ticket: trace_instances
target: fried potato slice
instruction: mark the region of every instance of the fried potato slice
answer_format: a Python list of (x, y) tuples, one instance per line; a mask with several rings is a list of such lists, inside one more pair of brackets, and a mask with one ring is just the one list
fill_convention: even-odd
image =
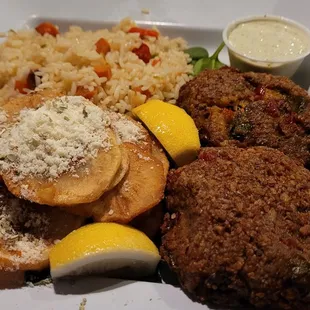
[(44, 91), (30, 93), (29, 95), (25, 96), (17, 97), (13, 97), (7, 100), (7, 102), (0, 108), (6, 112), (7, 120), (8, 122), (12, 122), (19, 114), (22, 109), (27, 108), (33, 108), (33, 109), (37, 108), (44, 103), (44, 99), (51, 99), (62, 95), (59, 91), (51, 90), (42, 90)]
[(25, 200), (18, 199), (9, 192), (6, 187), (1, 185), (0, 188), (0, 227), (2, 232), (0, 239), (0, 271), (15, 271), (40, 270), (48, 267), (49, 263), (48, 256), (50, 247), (53, 246), (54, 242), (63, 238), (72, 231), (80, 227), (85, 222), (85, 218), (70, 214), (59, 209), (47, 206), (40, 206)]
[(152, 155), (162, 163), (163, 165), (164, 172), (165, 178), (166, 179), (168, 174), (169, 168), (169, 162), (167, 156), (166, 156), (164, 151), (159, 142), (154, 138), (154, 139), (152, 142)]
[(10, 192), (16, 196), (22, 198), (41, 204), (45, 204), (51, 206), (70, 206), (83, 203), (89, 203), (99, 199), (108, 188), (120, 166), (122, 157), (120, 146), (116, 144), (116, 139), (113, 132), (109, 130), (109, 135), (111, 146), (110, 150), (99, 150), (97, 156), (91, 160), (85, 165), (78, 167), (74, 173), (67, 173), (52, 181), (36, 177), (30, 176), (18, 182), (14, 182), (12, 173), (7, 173), (2, 175), (4, 181)]
[(125, 176), (129, 168), (129, 158), (127, 152), (124, 150), (122, 144), (121, 147), (121, 163), (119, 168), (113, 179), (108, 188), (107, 191), (112, 189), (120, 183), (121, 181)]
[[(110, 190), (117, 186), (126, 175), (128, 171), (129, 167), (129, 157), (126, 150), (121, 146), (122, 154), (122, 158), (121, 163), (119, 169), (116, 174), (111, 183), (108, 190)], [(67, 211), (73, 214), (78, 215), (85, 217), (91, 217), (93, 213), (92, 204), (78, 204), (65, 209)]]
[(163, 222), (164, 214), (164, 209), (163, 202), (160, 202), (159, 204), (147, 211), (139, 215), (130, 222), (129, 225), (134, 227), (139, 230), (143, 232), (150, 238), (154, 238), (159, 231), (161, 226)]
[[(59, 91), (51, 90), (43, 90), (43, 91), (31, 93), (27, 96), (15, 97), (10, 98), (2, 105), (0, 109), (6, 113), (6, 117), (7, 117), (6, 123), (10, 123), (14, 121), (14, 120), (19, 114), (22, 109), (27, 108), (36, 108), (43, 104), (43, 99), (49, 99), (62, 95)], [(0, 183), (4, 182), (3, 181), (2, 176), (0, 176)], [(4, 125), (5, 128), (5, 124), (1, 124)]]
[(116, 222), (125, 224), (129, 222), (138, 215), (150, 209), (160, 202), (163, 197), (166, 180), (164, 176), (164, 170), (161, 162), (155, 158), (148, 152), (141, 149), (136, 145), (131, 143), (124, 143), (124, 146), (128, 153), (129, 159), (130, 161), (128, 173), (120, 183), (113, 189), (96, 201), (91, 204), (92, 216), (96, 222)]
[[(118, 137), (121, 143), (127, 143), (125, 142), (134, 143), (142, 149), (146, 151), (151, 151), (152, 139), (147, 129), (139, 122), (128, 116), (117, 113), (111, 112), (109, 114), (111, 121), (111, 127), (112, 129)], [(136, 130), (132, 128), (139, 128), (138, 139), (135, 141), (133, 141), (131, 135), (136, 135), (133, 133)], [(126, 136), (126, 129), (123, 127), (127, 127), (128, 131)], [(131, 132), (131, 128), (132, 130), (133, 132)]]
[(116, 222), (125, 224), (130, 222), (134, 218), (150, 209), (156, 205), (162, 200), (166, 181), (164, 169), (162, 163), (148, 152), (139, 148), (136, 144), (128, 143), (124, 143), (123, 146), (128, 155), (129, 161), (129, 168), (127, 173), (118, 185), (94, 202), (87, 204), (76, 205), (66, 209), (74, 214), (90, 217), (99, 222)]
[(139, 141), (136, 143), (135, 144), (145, 151), (150, 152), (152, 151), (152, 143), (153, 141), (151, 136), (147, 129), (139, 122), (131, 118), (130, 117), (130, 121), (134, 123), (139, 128), (142, 133), (144, 137), (144, 138)]

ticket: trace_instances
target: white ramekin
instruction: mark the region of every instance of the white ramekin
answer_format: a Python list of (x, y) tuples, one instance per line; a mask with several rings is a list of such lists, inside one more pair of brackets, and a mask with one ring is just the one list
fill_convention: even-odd
[[(252, 16), (236, 20), (231, 23), (227, 25), (223, 32), (223, 40), (227, 47), (229, 55), (230, 61), (231, 66), (239, 69), (242, 71), (251, 71), (271, 73), (271, 74), (291, 77), (295, 73), (306, 56), (310, 55), (310, 30), (301, 24), (297, 22), (287, 18), (281, 16), (265, 15), (263, 16)], [(236, 28), (240, 24), (246, 22), (254, 21), (256, 20), (271, 20), (278, 21), (283, 23), (292, 25), (297, 28), (304, 32), (309, 39), (308, 46), (308, 50), (303, 54), (297, 56), (291, 60), (287, 61), (278, 61), (266, 62), (250, 57), (245, 56), (236, 51), (231, 45), (228, 38), (232, 30)]]

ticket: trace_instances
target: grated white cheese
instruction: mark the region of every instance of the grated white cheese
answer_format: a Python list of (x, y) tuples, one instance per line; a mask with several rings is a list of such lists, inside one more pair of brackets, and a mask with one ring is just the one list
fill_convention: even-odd
[(47, 232), (49, 223), (49, 219), (44, 213), (36, 211), (32, 206), (28, 205), (26, 206), (23, 201), (11, 196), (4, 192), (5, 188), (2, 188), (0, 195), (0, 240), (2, 248), (10, 252), (10, 259), (13, 263), (15, 268), (18, 268), (20, 263), (29, 263), (36, 259), (40, 260), (41, 258), (46, 257), (48, 247), (42, 238)]
[(129, 190), (130, 185), (128, 180), (126, 180), (123, 184), (124, 191), (126, 192), (130, 191)]
[(140, 153), (137, 153), (139, 159), (144, 159), (142, 160), (148, 161), (152, 159), (149, 157), (144, 156)]
[(111, 147), (108, 135), (106, 129), (110, 124), (110, 120), (108, 114), (104, 112), (84, 98), (79, 96), (63, 96), (44, 102), (46, 103), (37, 109), (25, 109), (21, 111), (18, 120), (16, 124), (6, 130), (0, 137), (0, 171), (12, 171), (15, 175), (12, 181), (19, 181), (30, 175), (46, 177), (53, 180), (63, 173), (68, 172), (74, 172), (77, 166), (85, 164), (88, 159), (96, 157), (99, 149), (108, 149)]
[(34, 194), (30, 189), (29, 191), (29, 186), (24, 184), (22, 185), (21, 186), (21, 196), (27, 198), (28, 196), (28, 198), (32, 196)]
[(5, 122), (6, 124), (7, 119), (7, 115), (5, 111), (1, 109), (0, 110), (0, 126), (4, 124)]
[(110, 118), (111, 122), (111, 126), (114, 131), (119, 139), (119, 142), (127, 142), (136, 143), (144, 139), (145, 137), (144, 133), (141, 130), (134, 122), (130, 120), (126, 117), (118, 113), (109, 113)]

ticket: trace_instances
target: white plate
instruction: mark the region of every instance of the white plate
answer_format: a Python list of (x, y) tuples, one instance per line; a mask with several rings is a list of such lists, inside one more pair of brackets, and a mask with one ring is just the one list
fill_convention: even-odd
[[(183, 36), (192, 45), (201, 45), (206, 47), (212, 52), (221, 41), (221, 32), (225, 25), (232, 20), (246, 15), (269, 14), (282, 15), (297, 20), (310, 28), (310, 4), (308, 0), (293, 1), (289, 0), (261, 0), (257, 1), (239, 0), (232, 1), (228, 0), (149, 0), (145, 1), (139, 0), (78, 0), (74, 1), (56, 0), (51, 1), (35, 0), (10, 0), (8, 5), (5, 0), (0, 0), (1, 7), (0, 14), (0, 32), (11, 28), (30, 27), (42, 20), (54, 20), (63, 30), (70, 24), (77, 23), (89, 30), (103, 26), (109, 26), (114, 22), (128, 16), (143, 23), (155, 24), (161, 29), (163, 33), (172, 36)], [(62, 281), (53, 286), (0, 291), (1, 309), (14, 309), (33, 310), (54, 309), (79, 310), (79, 305), (83, 298), (87, 298), (85, 310), (110, 309), (144, 310), (148, 309), (175, 310), (190, 310), (208, 309), (207, 307), (193, 302), (179, 289), (169, 285), (143, 282), (123, 281), (93, 277), (91, 278), (80, 278), (74, 283)], [(294, 78), (296, 82), (306, 88), (310, 86), (310, 58), (308, 57)], [(141, 9), (148, 9), (151, 13), (147, 15), (141, 13)], [(221, 55), (224, 62), (228, 61), (226, 52)]]

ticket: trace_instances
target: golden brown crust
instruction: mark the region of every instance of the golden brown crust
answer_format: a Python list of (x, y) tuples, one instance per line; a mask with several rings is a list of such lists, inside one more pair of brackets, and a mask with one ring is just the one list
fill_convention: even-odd
[(194, 298), (203, 301), (236, 306), (247, 302), (257, 307), (269, 306), (273, 309), (308, 309), (310, 286), (310, 172), (279, 151), (268, 148), (258, 147), (245, 149), (229, 147), (223, 148), (206, 148), (199, 154), (199, 159), (187, 166), (169, 172), (166, 194), (166, 200), (169, 213), (165, 215), (161, 252), (163, 257), (177, 274), (184, 289)]
[[(207, 146), (223, 146), (230, 145), (255, 146), (264, 146), (279, 149), (288, 155), (302, 161), (307, 166), (310, 161), (310, 145), (308, 136), (310, 127), (310, 97), (306, 91), (286, 77), (274, 76), (269, 74), (252, 72), (242, 73), (235, 69), (227, 67), (217, 70), (206, 70), (181, 88), (177, 104), (186, 110), (189, 115), (193, 118), (198, 128), (202, 145)], [(282, 132), (281, 127), (284, 122), (286, 126), (292, 123), (292, 132), (296, 127), (295, 134), (287, 134)], [(258, 115), (259, 105), (263, 105), (268, 111), (260, 111)], [(234, 131), (236, 117), (238, 122), (238, 132)], [(244, 122), (240, 123), (240, 118), (246, 117)], [(281, 112), (281, 104), (286, 110)], [(288, 153), (286, 144), (290, 144)], [(275, 119), (270, 120), (271, 116)]]
[(22, 287), (24, 284), (24, 271), (8, 271), (0, 270), (0, 289), (13, 289)]

